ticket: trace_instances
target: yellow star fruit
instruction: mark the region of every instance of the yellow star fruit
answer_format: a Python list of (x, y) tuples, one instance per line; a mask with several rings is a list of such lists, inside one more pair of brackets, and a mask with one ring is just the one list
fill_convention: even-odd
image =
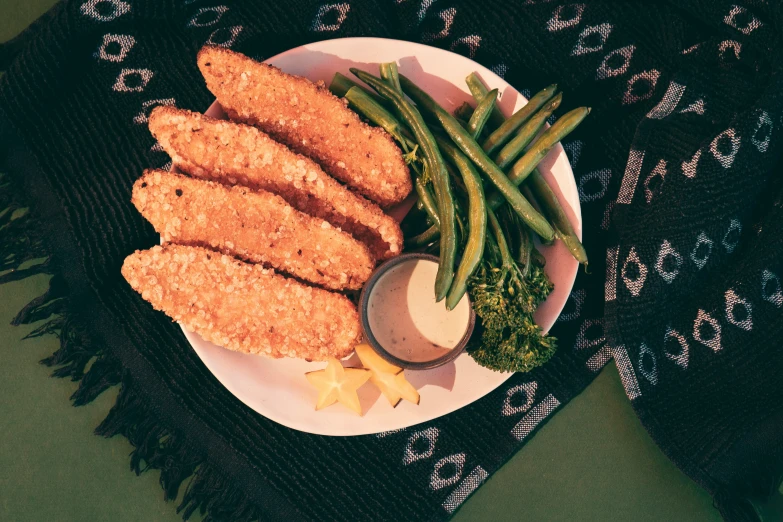
[(389, 400), (390, 404), (395, 408), (402, 398), (418, 405), (420, 400), (420, 396), (418, 392), (405, 378), (403, 369), (392, 364), (381, 357), (367, 344), (362, 344), (356, 347), (356, 352), (364, 367), (368, 369), (372, 373), (370, 381), (379, 388), (385, 397)]
[(318, 410), (339, 402), (358, 414), (362, 416), (362, 411), (358, 396), (357, 389), (367, 382), (371, 376), (371, 372), (365, 369), (357, 368), (344, 368), (337, 358), (328, 358), (326, 369), (305, 373), (308, 382), (318, 390), (318, 397), (316, 408)]

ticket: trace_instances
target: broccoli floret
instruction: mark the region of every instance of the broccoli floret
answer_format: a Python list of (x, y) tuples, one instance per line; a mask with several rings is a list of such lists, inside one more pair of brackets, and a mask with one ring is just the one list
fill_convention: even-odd
[(406, 164), (409, 165), (415, 162), (421, 162), (422, 160), (417, 156), (418, 148), (418, 143), (411, 149), (409, 151), (407, 146), (405, 147), (406, 153), (402, 156)]
[[(548, 361), (556, 350), (556, 339), (544, 333), (532, 318), (538, 305), (546, 299), (553, 287), (542, 267), (532, 262), (527, 268), (526, 277), (513, 257), (502, 234), (495, 233), (496, 244), (500, 252), (500, 267), (493, 266), (492, 256), (486, 256), (480, 267), (472, 277), (469, 286), (469, 292), (483, 331), (472, 343), (469, 352), (476, 362), (483, 366), (498, 371), (513, 371), (526, 372)], [(490, 225), (494, 232), (501, 230), (492, 224), (494, 216), (490, 214)]]

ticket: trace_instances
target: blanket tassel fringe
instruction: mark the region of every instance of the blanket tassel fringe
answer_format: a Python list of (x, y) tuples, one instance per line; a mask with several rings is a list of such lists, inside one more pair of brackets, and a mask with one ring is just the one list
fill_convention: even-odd
[[(160, 471), (160, 481), (166, 501), (178, 498), (181, 485), (188, 481), (177, 511), (187, 521), (197, 510), (207, 522), (256, 520), (262, 517), (256, 506), (218, 470), (191, 448), (183, 438), (159, 424), (142, 397), (135, 389), (129, 374), (123, 370), (118, 361), (92, 342), (68, 312), (66, 284), (54, 273), (47, 291), (27, 304), (12, 321), (13, 326), (45, 321), (24, 338), (54, 335), (59, 338), (60, 348), (40, 363), (54, 368), (52, 375), (80, 382), (71, 399), (75, 406), (88, 404), (109, 387), (120, 385), (120, 390), (116, 402), (105, 419), (95, 430), (96, 434), (106, 437), (121, 435), (127, 438), (134, 448), (130, 455), (130, 467), (136, 474), (155, 469)], [(16, 281), (38, 274), (51, 274), (52, 270), (42, 240), (35, 234), (36, 224), (22, 204), (16, 200), (5, 176), (0, 174), (0, 242), (0, 284)]]

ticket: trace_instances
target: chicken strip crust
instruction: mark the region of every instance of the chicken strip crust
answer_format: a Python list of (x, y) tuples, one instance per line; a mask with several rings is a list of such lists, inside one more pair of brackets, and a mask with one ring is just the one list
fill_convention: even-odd
[(402, 201), (412, 190), (411, 178), (400, 149), (384, 129), (367, 125), (338, 98), (321, 84), (316, 84), (303, 77), (287, 74), (270, 65), (258, 62), (242, 54), (217, 46), (204, 46), (199, 53), (197, 61), (208, 88), (216, 97), (231, 119), (252, 124), (298, 152), (320, 163), (326, 172), (385, 208)]
[(217, 183), (188, 177), (160, 170), (148, 170), (133, 185), (132, 202), (143, 216), (154, 226), (165, 242), (207, 247), (255, 263), (264, 263), (289, 274), (330, 289), (359, 289), (372, 273), (374, 261), (366, 246), (346, 233), (334, 228), (327, 222), (295, 210), (279, 196), (263, 191), (256, 192), (246, 187), (236, 186), (229, 188)]
[(208, 341), (234, 351), (277, 358), (286, 357), (321, 360), (331, 357), (341, 358), (351, 353), (360, 339), (361, 331), (357, 310), (347, 297), (289, 279), (259, 265), (248, 264), (231, 257), (199, 247), (169, 244), (144, 251), (137, 251), (126, 258), (122, 268), (122, 274), (134, 290), (153, 306)]
[(374, 204), (349, 190), (329, 176), (313, 161), (290, 150), (254, 127), (208, 117), (201, 114), (166, 106), (154, 108), (149, 118), (149, 129), (178, 168), (192, 176), (214, 180), (226, 184), (241, 184), (254, 189), (262, 189), (279, 195), (297, 210), (322, 219), (347, 232), (367, 245), (376, 259), (387, 259), (398, 255), (402, 250), (403, 236), (398, 223)]

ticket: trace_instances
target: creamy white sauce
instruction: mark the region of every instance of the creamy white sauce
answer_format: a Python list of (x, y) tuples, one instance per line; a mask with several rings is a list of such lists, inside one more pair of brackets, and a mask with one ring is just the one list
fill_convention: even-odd
[(381, 346), (391, 354), (401, 359), (413, 362), (430, 361), (444, 355), (459, 344), (469, 325), (470, 307), (467, 296), (463, 297), (453, 311), (447, 311), (444, 301), (435, 303), (434, 283), (437, 272), (437, 263), (424, 259), (411, 259), (395, 266), (382, 275), (373, 288), (368, 301), (368, 322), (373, 335)]

